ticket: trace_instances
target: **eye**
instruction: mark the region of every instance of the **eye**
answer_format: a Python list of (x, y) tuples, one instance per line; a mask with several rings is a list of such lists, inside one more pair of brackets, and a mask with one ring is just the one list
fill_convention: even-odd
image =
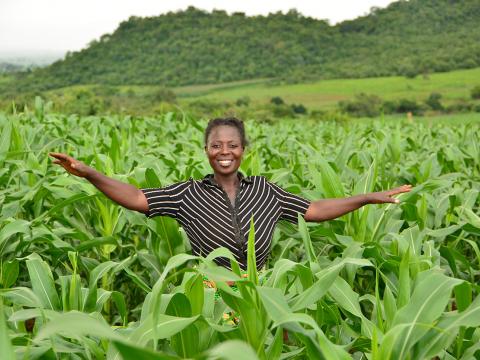
[(232, 148), (236, 148), (239, 146), (236, 144), (230, 144), (229, 147)]
[(212, 144), (211, 147), (215, 149), (221, 148), (220, 147), (220, 145), (218, 144)]

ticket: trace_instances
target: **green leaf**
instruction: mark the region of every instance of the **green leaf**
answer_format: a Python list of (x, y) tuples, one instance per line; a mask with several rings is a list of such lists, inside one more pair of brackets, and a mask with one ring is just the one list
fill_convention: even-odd
[(449, 301), (453, 287), (461, 283), (461, 280), (448, 277), (444, 275), (431, 270), (423, 273), (421, 278), (416, 285), (410, 301), (403, 308), (399, 309), (395, 317), (392, 328), (386, 333), (383, 341), (380, 347), (379, 352), (381, 359), (402, 359), (407, 357), (411, 348), (426, 334), (428, 330), (434, 326), (434, 323), (441, 315)]
[(280, 326), (276, 328), (276, 330), (275, 335), (272, 342), (268, 347), (266, 351), (267, 358), (270, 359), (279, 359), (282, 352), (283, 343), (284, 341), (283, 339), (284, 329)]
[(477, 297), (471, 305), (462, 312), (455, 311), (443, 314), (438, 322), (421, 340), (422, 346), (419, 347), (417, 358), (432, 358), (441, 352), (443, 349), (448, 348), (454, 339), (460, 327), (465, 327), (478, 328), (480, 325), (480, 297)]
[(395, 299), (391, 290), (389, 286), (387, 284), (385, 287), (383, 301), (384, 308), (387, 325), (386, 327), (389, 328), (393, 323), (394, 318), (397, 311), (397, 307)]
[(89, 287), (88, 294), (85, 302), (84, 311), (92, 311), (96, 307), (97, 299), (97, 286), (98, 280), (114, 268), (120, 264), (112, 261), (107, 261), (102, 263), (97, 266), (90, 272)]
[(12, 121), (7, 120), (4, 126), (3, 126), (0, 138), (0, 164), (4, 165), (3, 164), (3, 162), (7, 157), (8, 153), (11, 143), (12, 125)]
[(397, 301), (397, 308), (400, 309), (408, 303), (410, 299), (410, 274), (409, 270), (410, 260), (410, 247), (408, 247), (402, 258), (399, 269), (399, 285)]
[(62, 335), (78, 339), (83, 336), (93, 336), (104, 339), (117, 340), (121, 341), (123, 338), (112, 330), (105, 322), (100, 321), (96, 318), (87, 314), (76, 311), (72, 311), (66, 313), (60, 314), (42, 327), (33, 341), (37, 342), (54, 335)]
[(307, 260), (310, 262), (314, 262), (316, 259), (315, 253), (313, 249), (313, 247), (308, 229), (306, 222), (303, 217), (299, 213), (298, 215), (298, 225), (299, 231), (302, 237), (303, 242), (305, 251), (307, 256)]
[[(198, 339), (199, 335), (196, 327), (192, 324), (170, 338), (170, 344), (178, 355), (184, 358), (189, 358), (194, 356), (198, 351)], [(192, 314), (190, 303), (187, 297), (183, 294), (177, 292), (171, 299), (164, 314), (179, 317), (189, 318)]]
[(472, 288), (471, 284), (466, 281), (454, 287), (454, 292), (458, 311), (461, 312), (468, 308), (472, 301)]
[(363, 317), (360, 307), (359, 298), (359, 294), (355, 293), (344, 279), (340, 277), (336, 277), (335, 280), (329, 290), (329, 293), (338, 304), (342, 308), (354, 315), (361, 318)]
[(69, 205), (74, 203), (83, 202), (87, 200), (95, 198), (99, 196), (98, 194), (92, 195), (85, 194), (81, 193), (82, 194), (76, 194), (67, 199), (61, 201), (47, 211), (43, 213), (38, 217), (33, 220), (32, 223), (37, 224), (43, 221), (46, 217), (57, 214), (62, 215), (60, 210)]
[(196, 321), (200, 316), (187, 317), (187, 318), (171, 316), (163, 314), (159, 314), (156, 321), (155, 326), (154, 324), (152, 315), (147, 316), (144, 320), (128, 337), (129, 340), (137, 345), (144, 346), (154, 338), (154, 334), (156, 339), (166, 339), (178, 333)]
[(345, 197), (345, 194), (342, 183), (340, 178), (330, 165), (324, 158), (317, 154), (316, 159), (318, 169), (314, 168), (313, 164), (309, 166), (310, 173), (314, 174), (319, 172), (321, 180), (321, 187), (326, 198), (338, 198)]
[(248, 237), (247, 252), (247, 267), (248, 279), (253, 282), (254, 285), (258, 285), (258, 276), (256, 263), (255, 248), (255, 235), (254, 220), (252, 215), (250, 222), (250, 228)]
[(170, 360), (181, 359), (178, 357), (158, 352), (153, 351), (149, 349), (138, 347), (134, 345), (125, 342), (117, 341), (113, 341), (114, 345), (118, 351), (122, 356), (123, 359), (148, 360)]
[(203, 278), (201, 274), (196, 274), (189, 279), (185, 286), (185, 294), (188, 298), (190, 302), (192, 309), (192, 314), (197, 315), (202, 314), (203, 309), (205, 300), (205, 295), (203, 282)]
[(145, 172), (145, 175), (146, 187), (151, 188), (159, 188), (162, 186), (161, 182), (157, 176), (154, 170), (150, 168), (147, 168)]
[(217, 345), (210, 349), (207, 353), (209, 358), (215, 359), (230, 360), (254, 360), (258, 358), (255, 352), (250, 345), (240, 340), (228, 340)]
[(426, 229), (426, 234), (432, 237), (438, 238), (442, 238), (442, 239), (452, 234), (462, 227), (462, 225), (452, 225), (450, 226), (445, 228), (435, 229)]
[(28, 234), (30, 227), (30, 222), (23, 220), (17, 219), (5, 225), (0, 231), (0, 255), (2, 255), (7, 240), (12, 236), (16, 234)]
[(470, 209), (462, 206), (458, 207), (456, 210), (460, 218), (460, 220), (467, 222), (476, 228), (480, 229), (480, 217), (476, 214)]
[(17, 360), (14, 352), (13, 347), (8, 334), (8, 329), (5, 318), (4, 313), (4, 308), (2, 299), (0, 297), (0, 348), (2, 353), (1, 357), (5, 360)]
[(267, 312), (274, 322), (274, 326), (279, 327), (283, 326), (294, 332), (307, 335), (307, 332), (299, 324), (304, 324), (312, 327), (315, 331), (317, 338), (313, 345), (325, 359), (348, 359), (350, 358), (347, 352), (333, 344), (328, 340), (313, 318), (306, 314), (293, 313), (289, 307), (281, 290), (279, 289), (257, 286), (257, 290), (261, 298)]
[(127, 324), (127, 318), (128, 312), (125, 300), (124, 294), (117, 291), (112, 291), (111, 296), (120, 315), (122, 319), (123, 325), (126, 326)]
[(2, 265), (1, 270), (0, 283), (2, 284), (3, 288), (8, 288), (14, 284), (18, 277), (19, 273), (19, 264), (18, 260), (14, 259), (14, 260), (4, 262)]
[(37, 254), (32, 254), (26, 262), (33, 291), (41, 302), (44, 308), (55, 310), (60, 310), (60, 302), (54, 283), (53, 277), (49, 266), (46, 262), (39, 258)]
[(340, 272), (346, 264), (354, 264), (362, 266), (373, 266), (368, 260), (362, 259), (353, 259), (347, 258), (342, 260), (338, 263), (325, 268), (316, 274), (315, 275), (318, 279), (312, 286), (299, 293), (299, 295), (293, 298), (290, 302), (293, 311), (298, 311), (308, 307), (318, 301), (325, 295), (339, 275)]
[(10, 301), (14, 304), (19, 306), (38, 307), (42, 307), (42, 302), (38, 296), (30, 289), (25, 287), (17, 287), (15, 288), (9, 289), (0, 293), (2, 296)]

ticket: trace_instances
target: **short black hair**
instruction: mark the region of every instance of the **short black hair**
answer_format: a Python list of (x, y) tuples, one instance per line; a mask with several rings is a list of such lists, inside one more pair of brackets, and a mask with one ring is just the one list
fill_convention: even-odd
[(228, 117), (226, 118), (219, 118), (211, 119), (208, 124), (205, 130), (204, 137), (205, 146), (207, 145), (208, 137), (213, 129), (218, 126), (231, 126), (236, 128), (239, 132), (241, 140), (242, 147), (246, 147), (248, 145), (248, 141), (246, 137), (244, 124), (242, 120), (234, 117)]

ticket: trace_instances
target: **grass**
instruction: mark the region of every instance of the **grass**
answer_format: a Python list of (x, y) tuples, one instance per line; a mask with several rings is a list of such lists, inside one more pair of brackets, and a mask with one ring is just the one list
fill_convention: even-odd
[[(226, 102), (234, 103), (237, 99), (248, 96), (251, 102), (251, 106), (267, 104), (273, 96), (279, 96), (288, 104), (303, 104), (309, 110), (329, 110), (335, 108), (339, 101), (353, 98), (356, 94), (363, 93), (378, 95), (384, 100), (396, 100), (404, 98), (423, 103), (432, 92), (440, 93), (442, 97), (441, 101), (444, 107), (463, 100), (470, 100), (470, 92), (473, 87), (480, 84), (480, 68), (473, 69), (431, 74), (427, 76), (419, 76), (413, 79), (398, 76), (390, 77), (355, 79), (334, 79), (298, 84), (274, 84), (274, 79), (255, 79), (228, 83), (185, 86), (170, 89), (177, 95), (178, 105), (182, 108), (188, 108), (190, 103), (196, 101), (207, 101), (215, 103)], [(133, 93), (137, 98), (147, 97), (157, 93), (161, 86), (123, 85), (125, 86), (113, 86), (115, 93), (131, 97)], [(60, 96), (74, 96), (79, 90), (94, 91), (100, 85), (88, 84), (68, 87), (49, 91), (44, 94), (44, 98), (51, 99)], [(0, 82), (9, 80), (0, 76)]]
[[(431, 74), (426, 77), (419, 76), (413, 80), (403, 77), (390, 77), (355, 79), (333, 79), (301, 84), (269, 85), (267, 80), (256, 83), (248, 84), (207, 88), (197, 87), (199, 91), (195, 92), (196, 87), (189, 87), (187, 92), (185, 88), (175, 88), (174, 90), (183, 102), (187, 103), (193, 100), (204, 99), (220, 101), (234, 101), (243, 96), (249, 96), (254, 103), (266, 103), (274, 96), (280, 96), (288, 103), (301, 103), (311, 109), (318, 109), (333, 108), (339, 101), (351, 98), (356, 94), (363, 92), (380, 96), (386, 100), (405, 98), (423, 100), (428, 97), (430, 93), (437, 92), (441, 94), (446, 104), (450, 103), (456, 100), (469, 98), (471, 88), (480, 83), (480, 67), (475, 69), (455, 71), (451, 72)], [(188, 92), (188, 99), (183, 95)]]
[[(461, 113), (457, 114), (447, 114), (428, 116), (412, 116), (412, 123), (420, 123), (429, 125), (438, 124), (446, 125), (475, 124), (480, 124), (480, 113)], [(386, 115), (381, 118), (387, 123), (392, 122), (390, 123), (401, 122), (407, 119), (408, 121), (408, 116), (404, 114), (397, 114), (393, 115)], [(376, 118), (374, 119), (366, 117), (362, 118), (357, 118), (350, 120), (355, 123), (359, 122), (363, 122), (370, 123), (380, 121)]]

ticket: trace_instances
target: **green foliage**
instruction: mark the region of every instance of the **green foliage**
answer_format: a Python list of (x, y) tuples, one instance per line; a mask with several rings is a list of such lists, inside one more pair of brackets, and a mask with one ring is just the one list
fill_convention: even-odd
[(422, 114), (423, 110), (420, 104), (418, 104), (415, 100), (409, 99), (404, 99), (406, 98), (398, 100), (396, 108), (396, 112), (401, 113), (411, 113), (417, 115)]
[(250, 104), (251, 99), (250, 98), (249, 96), (243, 96), (239, 98), (238, 98), (235, 103), (238, 106), (244, 106), (248, 107)]
[(292, 84), (318, 78), (343, 78), (400, 75), (412, 78), (419, 74), (480, 66), (480, 50), (477, 26), (480, 8), (477, 0), (454, 2), (447, 0), (415, 0), (394, 2), (384, 9), (376, 9), (366, 16), (331, 26), (326, 21), (313, 19), (292, 11), (285, 14), (279, 12), (263, 16), (248, 17), (235, 14), (229, 15), (224, 11), (207, 12), (191, 7), (185, 10), (147, 18), (132, 17), (120, 24), (116, 31), (90, 43), (86, 49), (67, 54), (65, 58), (45, 68), (17, 74), (4, 90), (38, 91), (82, 84), (125, 85), (156, 85), (170, 86), (219, 83), (253, 78), (278, 78)]
[(478, 85), (471, 89), (471, 90), (470, 94), (472, 99), (480, 99), (480, 85)]
[[(155, 359), (195, 358), (264, 359), (276, 358), (311, 359), (392, 359), (473, 358), (479, 343), (480, 299), (478, 286), (480, 225), (479, 206), (480, 170), (479, 123), (411, 122), (399, 120), (323, 121), (287, 119), (271, 123), (245, 122), (254, 147), (241, 165), (267, 177), (290, 191), (312, 199), (340, 197), (385, 189), (407, 182), (416, 186), (410, 193), (399, 196), (400, 204), (370, 205), (330, 222), (307, 224), (300, 215), (297, 226), (282, 222), (274, 234), (266, 267), (255, 272), (255, 218), (251, 222), (248, 243), (248, 278), (241, 277), (239, 266), (230, 251), (220, 247), (206, 257), (191, 256), (184, 232), (172, 218), (148, 219), (141, 214), (118, 208), (84, 180), (70, 176), (47, 159), (48, 151), (63, 151), (121, 180), (139, 187), (160, 186), (191, 177), (200, 178), (210, 170), (202, 150), (203, 120), (171, 112), (154, 117), (56, 115), (39, 99), (33, 111), (12, 115), (0, 114), (0, 181), (5, 185), (0, 192), (0, 339), (3, 358), (117, 359), (122, 358)], [(219, 267), (212, 260), (219, 255), (231, 259), (232, 271)], [(214, 282), (222, 297), (215, 299), (215, 289), (203, 286), (204, 275)], [(224, 314), (233, 313), (238, 322), (224, 321)], [(226, 281), (235, 281), (238, 292), (227, 286)]]
[(340, 101), (338, 105), (339, 105), (340, 110), (351, 115), (359, 117), (365, 116), (366, 117), (374, 117), (380, 115), (382, 102), (381, 98), (375, 95), (370, 95), (363, 93), (359, 93), (361, 94), (357, 94), (353, 100)]
[(476, 106), (472, 103), (466, 100), (460, 100), (453, 103), (446, 107), (446, 109), (445, 109), (447, 113), (465, 113), (470, 112), (475, 109), (473, 108)]
[(297, 114), (307, 114), (307, 108), (302, 104), (292, 104), (291, 107), (294, 113)]
[(286, 103), (284, 101), (281, 97), (277, 96), (276, 96), (271, 98), (270, 103), (274, 104), (275, 105), (282, 105)]
[(270, 109), (273, 115), (274, 116), (278, 118), (290, 118), (294, 116), (294, 111), (292, 107), (286, 104), (283, 104), (279, 105), (274, 105), (270, 107)]
[(443, 105), (441, 103), (442, 95), (438, 93), (434, 92), (435, 93), (431, 93), (425, 102), (432, 110), (440, 111), (444, 109)]

